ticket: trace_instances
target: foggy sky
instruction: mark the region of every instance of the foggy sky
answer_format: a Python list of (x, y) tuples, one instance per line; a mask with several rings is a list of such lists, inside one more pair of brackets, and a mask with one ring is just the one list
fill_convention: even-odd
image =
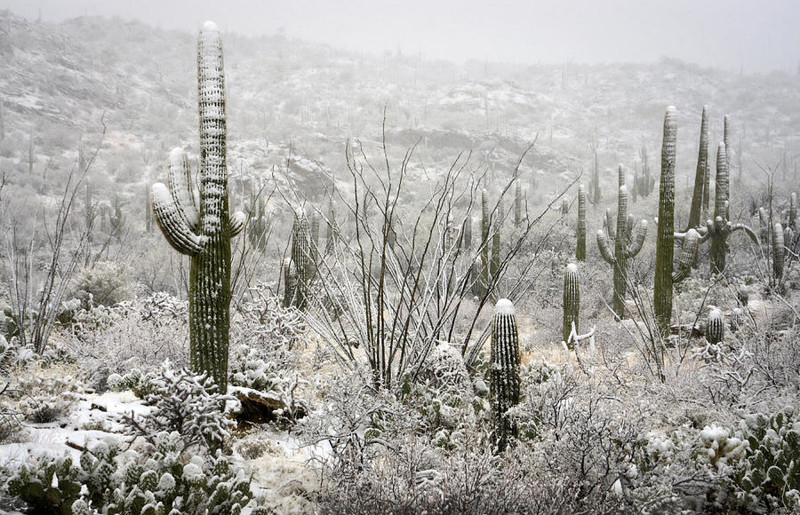
[(156, 26), (195, 31), (207, 18), (216, 22), (222, 29), (247, 34), (271, 34), (284, 29), (286, 36), (325, 43), (340, 48), (377, 53), (399, 50), (407, 54), (421, 54), (427, 59), (446, 59), (458, 62), (471, 59), (521, 63), (564, 63), (649, 62), (665, 55), (693, 63), (746, 72), (797, 71), (800, 63), (800, 0), (444, 0), (228, 0), (0, 0), (0, 7), (35, 20), (41, 11), (42, 20), (53, 21), (84, 15), (120, 16), (139, 19)]

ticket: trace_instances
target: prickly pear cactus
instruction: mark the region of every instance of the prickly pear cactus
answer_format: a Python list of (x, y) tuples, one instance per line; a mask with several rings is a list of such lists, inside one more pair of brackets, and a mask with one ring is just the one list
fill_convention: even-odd
[(500, 299), (495, 306), (491, 330), (491, 351), (490, 394), (496, 446), (501, 453), (506, 448), (511, 439), (517, 436), (517, 425), (506, 413), (520, 402), (520, 358), (518, 332), (513, 303), (507, 299)]
[(151, 191), (154, 214), (159, 227), (169, 243), (178, 251), (191, 257), (189, 304), (191, 363), (192, 369), (197, 372), (209, 372), (222, 391), (226, 391), (230, 316), (231, 241), (244, 227), (246, 216), (239, 211), (230, 217), (228, 203), (228, 176), (226, 162), (226, 129), (224, 77), (221, 39), (215, 25), (208, 21), (202, 29), (198, 41), (198, 87), (200, 131), (200, 187), (199, 204), (194, 194), (188, 160), (180, 149), (173, 150), (170, 156), (169, 187), (161, 183), (154, 184)]
[(565, 269), (564, 276), (563, 299), (563, 316), (562, 341), (566, 342), (570, 348), (574, 348), (574, 342), (571, 341), (570, 336), (574, 328), (576, 335), (579, 330), (580, 296), (580, 291), (578, 269), (574, 263), (570, 263)]

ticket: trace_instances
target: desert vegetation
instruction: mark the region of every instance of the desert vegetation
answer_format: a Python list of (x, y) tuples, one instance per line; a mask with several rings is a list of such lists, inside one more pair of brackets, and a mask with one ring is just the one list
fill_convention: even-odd
[[(379, 63), (278, 37), (232, 41), (230, 52), (213, 22), (201, 27), (195, 52), (188, 36), (124, 22), (84, 18), (52, 26), (3, 14), (0, 44), (7, 70), (0, 96), (0, 279), (0, 505), (19, 512), (80, 514), (315, 513), (788, 513), (800, 511), (800, 337), (797, 205), (800, 102), (797, 76), (732, 76), (668, 60), (644, 66), (560, 68), (499, 66), (492, 80), (468, 62), (456, 80), (455, 69), (399, 56)], [(769, 88), (777, 106), (751, 92)], [(248, 61), (244, 47), (261, 49)]]

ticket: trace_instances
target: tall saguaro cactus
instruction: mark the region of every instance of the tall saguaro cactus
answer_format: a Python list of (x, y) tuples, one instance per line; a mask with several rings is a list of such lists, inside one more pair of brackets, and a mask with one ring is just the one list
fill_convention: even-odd
[(610, 231), (609, 237), (614, 239), (614, 251), (612, 255), (610, 242), (602, 230), (597, 231), (597, 243), (603, 258), (613, 267), (614, 287), (613, 309), (618, 318), (624, 318), (625, 312), (625, 301), (627, 285), (627, 267), (628, 259), (636, 256), (641, 250), (647, 231), (647, 221), (643, 219), (635, 229), (629, 228), (628, 219), (628, 196), (627, 189), (624, 185), (619, 188), (616, 230)]
[(705, 105), (702, 111), (698, 158), (693, 192), (687, 229), (694, 228), (700, 226), (703, 206), (704, 189), (707, 183), (707, 176), (709, 172), (708, 157), (708, 109)]
[(495, 306), (491, 329), (491, 353), (490, 394), (495, 440), (498, 449), (501, 453), (507, 446), (511, 438), (517, 436), (517, 425), (507, 415), (508, 410), (518, 404), (520, 400), (520, 357), (517, 325), (514, 307), (511, 301), (507, 299), (500, 299)]
[(654, 312), (658, 328), (663, 338), (669, 335), (671, 321), (673, 289), (674, 225), (674, 206), (677, 129), (677, 111), (673, 106), (669, 106), (665, 113), (663, 128), (661, 170), (659, 197), (659, 207), (657, 232), (655, 274), (654, 283)]
[(189, 295), (189, 316), (191, 367), (195, 372), (208, 372), (222, 391), (226, 391), (230, 318), (231, 239), (243, 230), (246, 218), (240, 211), (229, 217), (228, 198), (228, 178), (226, 162), (226, 126), (223, 61), (221, 40), (215, 24), (206, 21), (198, 39), (198, 89), (200, 144), (200, 173), (199, 204), (192, 186), (188, 160), (180, 148), (170, 153), (169, 188), (162, 183), (154, 184), (151, 191), (154, 216), (163, 234), (172, 247), (183, 254), (191, 256)]
[(578, 272), (578, 268), (574, 263), (570, 263), (565, 269), (564, 275), (563, 298), (563, 312), (562, 341), (567, 342), (569, 347), (575, 344), (569, 340), (574, 326), (576, 334), (579, 330), (580, 296), (580, 289)]
[(576, 258), (579, 261), (585, 261), (586, 257), (586, 194), (582, 183), (579, 187), (578, 196), (578, 210), (577, 235)]
[(724, 143), (720, 143), (717, 152), (715, 204), (714, 219), (706, 221), (706, 228), (702, 230), (703, 237), (711, 239), (710, 259), (711, 273), (722, 273), (726, 266), (726, 258), (728, 250), (727, 239), (734, 232), (738, 230), (744, 230), (757, 246), (759, 245), (758, 235), (748, 226), (740, 223), (734, 224), (730, 221), (729, 210), (729, 172), (727, 162), (727, 154)]

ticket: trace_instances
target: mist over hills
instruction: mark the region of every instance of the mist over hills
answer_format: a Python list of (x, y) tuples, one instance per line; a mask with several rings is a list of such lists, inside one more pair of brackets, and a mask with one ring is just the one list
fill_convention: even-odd
[[(708, 104), (712, 115), (712, 141), (721, 140), (722, 114), (731, 115), (735, 153), (741, 153), (745, 173), (775, 164), (783, 153), (796, 153), (800, 143), (795, 129), (800, 121), (800, 78), (794, 74), (740, 75), (663, 58), (654, 64), (563, 65), (510, 65), (474, 60), (462, 65), (394, 53), (376, 57), (337, 50), (279, 36), (248, 37), (225, 33), (230, 165), (234, 180), (255, 176), (271, 179), (273, 170), (291, 169), (290, 175), (314, 199), (322, 194), (327, 175), (339, 176), (345, 166), (345, 144), (349, 137), (361, 140), (368, 153), (379, 150), (384, 122), (391, 155), (400, 155), (409, 145), (420, 145), (410, 167), (422, 176), (447, 167), (459, 152), (469, 151), (474, 169), (510, 170), (528, 144), (537, 143), (521, 168), (524, 175), (537, 172), (544, 195), (557, 189), (590, 165), (590, 144), (596, 143), (603, 168), (614, 168), (618, 162), (634, 168), (643, 143), (651, 156), (658, 156), (661, 116), (666, 105), (676, 105), (680, 114), (678, 177), (693, 173), (701, 106)], [(34, 171), (47, 168), (51, 174), (74, 167), (81, 138), (86, 149), (100, 145), (92, 171), (101, 189), (123, 191), (131, 202), (164, 173), (168, 150), (178, 144), (196, 153), (196, 91), (194, 34), (156, 29), (139, 22), (89, 17), (54, 24), (31, 22), (10, 13), (0, 14), (0, 93), (3, 104), (3, 136), (0, 161), (10, 183), (29, 170), (29, 138), (33, 138)]]

